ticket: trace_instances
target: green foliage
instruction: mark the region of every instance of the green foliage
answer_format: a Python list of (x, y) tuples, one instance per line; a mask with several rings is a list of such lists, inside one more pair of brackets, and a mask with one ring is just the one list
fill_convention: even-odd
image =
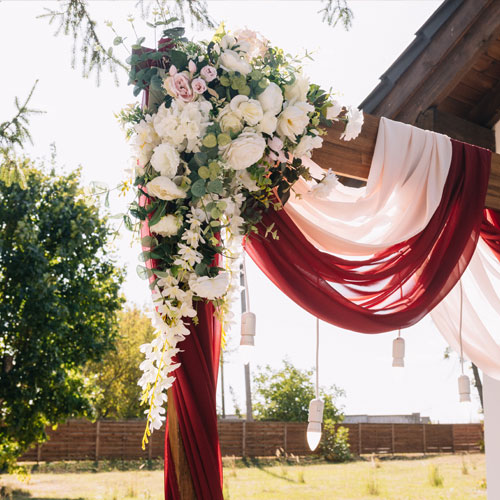
[(436, 487), (443, 487), (444, 483), (444, 478), (440, 471), (439, 466), (440, 465), (432, 464), (429, 467), (428, 475), (428, 479), (431, 486)]
[(331, 26), (334, 27), (340, 22), (347, 31), (352, 27), (352, 20), (354, 16), (352, 10), (348, 6), (347, 0), (323, 0), (325, 6), (320, 11), (323, 15), (323, 22), (325, 22)]
[(85, 372), (93, 388), (93, 404), (96, 416), (102, 418), (123, 419), (144, 417), (143, 410), (140, 406), (140, 400), (141, 390), (137, 383), (141, 375), (140, 364), (143, 360), (143, 356), (139, 350), (140, 345), (150, 341), (153, 337), (154, 331), (149, 318), (135, 306), (126, 308), (118, 313), (118, 333), (115, 343), (115, 348), (102, 360), (98, 362), (90, 362), (86, 367)]
[[(313, 370), (301, 370), (295, 367), (289, 361), (284, 361), (282, 368), (274, 370), (268, 365), (253, 378), (253, 382), (255, 398), (254, 411), (257, 419), (262, 420), (284, 421), (307, 422), (310, 401), (315, 398), (315, 389), (312, 380)], [(340, 422), (343, 417), (341, 411), (335, 404), (337, 399), (344, 394), (338, 387), (333, 386), (325, 390), (321, 390), (320, 394), (325, 404), (324, 411), (324, 419), (330, 419), (334, 422)]]
[(340, 426), (336, 428), (335, 422), (330, 419), (325, 419), (323, 425), (322, 442), (321, 440), (320, 450), (323, 457), (329, 461), (338, 463), (350, 461), (352, 457), (349, 444), (349, 430), (345, 427)]
[(119, 289), (123, 276), (115, 265), (107, 245), (110, 230), (96, 207), (87, 205), (79, 184), (80, 176), (79, 170), (65, 176), (31, 164), (25, 170), (27, 186), (25, 190), (16, 184), (9, 186), (0, 181), (0, 469), (10, 469), (15, 458), (34, 443), (45, 438), (45, 425), (54, 425), (76, 415), (92, 415), (85, 382), (80, 369), (89, 360), (98, 360), (112, 347), (116, 328), (116, 311), (120, 306)]
[(29, 116), (36, 113), (41, 113), (42, 111), (29, 108), (29, 104), (38, 81), (36, 81), (31, 90), (28, 96), (22, 104), (16, 96), (15, 100), (15, 104), (17, 111), (12, 119), (0, 123), (0, 181), (5, 183), (7, 187), (16, 182), (23, 189), (27, 188), (24, 172), (25, 167), (29, 161), (16, 155), (16, 147), (23, 147), (26, 141), (33, 142), (28, 128), (29, 122)]

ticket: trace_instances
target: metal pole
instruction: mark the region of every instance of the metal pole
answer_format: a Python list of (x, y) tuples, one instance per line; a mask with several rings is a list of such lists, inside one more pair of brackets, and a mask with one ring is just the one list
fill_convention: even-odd
[[(244, 365), (245, 382), (246, 400), (246, 417), (247, 421), (253, 421), (251, 390), (250, 363)], [(247, 308), (249, 308), (249, 299), (247, 287), (246, 267), (243, 261), (240, 265), (240, 274), (241, 296), (241, 309), (242, 313), (247, 312)], [(244, 254), (243, 257), (244, 260)]]

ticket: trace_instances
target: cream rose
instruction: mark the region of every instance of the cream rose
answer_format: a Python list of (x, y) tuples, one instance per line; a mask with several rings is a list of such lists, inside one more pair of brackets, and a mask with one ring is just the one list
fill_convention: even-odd
[(246, 75), (251, 72), (252, 68), (250, 64), (240, 57), (238, 53), (229, 49), (225, 49), (221, 54), (219, 58), (219, 63), (220, 67), (227, 71), (234, 71)]
[(227, 292), (230, 282), (230, 276), (227, 271), (223, 271), (213, 278), (206, 276), (198, 277), (194, 276), (189, 282), (191, 290), (198, 296), (209, 300), (213, 300), (222, 297)]
[(277, 132), (280, 137), (288, 137), (292, 142), (296, 142), (296, 136), (302, 134), (309, 122), (309, 118), (308, 113), (314, 111), (314, 107), (304, 102), (299, 102), (287, 105), (278, 118)]
[(309, 83), (309, 79), (298, 73), (295, 80), (292, 85), (285, 86), (285, 97), (288, 101), (293, 102), (302, 101), (306, 101), (306, 99), (310, 84)]
[(148, 194), (163, 200), (167, 200), (169, 201), (186, 197), (186, 192), (178, 187), (172, 180), (164, 176), (160, 176), (155, 178), (151, 181), (145, 185)]
[(245, 130), (233, 141), (230, 144), (224, 152), (224, 158), (227, 162), (229, 166), (235, 170), (242, 170), (251, 166), (262, 158), (266, 145), (264, 138), (259, 134), (250, 129), (249, 130)]
[(278, 85), (271, 81), (266, 88), (257, 98), (261, 105), (264, 113), (273, 113), (275, 116), (281, 112), (283, 103), (283, 97), (281, 89)]
[(151, 164), (154, 169), (162, 175), (171, 178), (175, 177), (180, 161), (180, 156), (176, 149), (171, 144), (165, 143), (156, 147), (151, 158)]
[(323, 139), (318, 135), (314, 136), (308, 135), (304, 135), (301, 139), (296, 147), (293, 152), (294, 156), (300, 158), (305, 156), (310, 158), (313, 149), (318, 148), (322, 146)]
[(229, 104), (224, 108), (219, 115), (218, 119), (222, 132), (226, 133), (231, 132), (236, 133), (240, 132), (243, 128), (243, 123), (241, 118), (241, 114), (232, 110)]
[(176, 235), (180, 227), (179, 221), (177, 217), (171, 214), (170, 214), (161, 218), (159, 222), (158, 222), (149, 228), (153, 233), (158, 234), (164, 237)]
[(266, 112), (263, 116), (257, 127), (257, 131), (263, 133), (267, 133), (265, 134), (271, 135), (276, 131), (278, 119), (273, 112)]
[[(244, 120), (248, 125), (253, 126), (257, 125), (263, 116), (263, 111), (261, 105), (258, 101), (253, 99), (249, 99), (245, 96), (236, 96), (231, 102), (231, 108), (237, 110), (241, 115)], [(233, 107), (233, 101), (238, 100), (237, 106)]]

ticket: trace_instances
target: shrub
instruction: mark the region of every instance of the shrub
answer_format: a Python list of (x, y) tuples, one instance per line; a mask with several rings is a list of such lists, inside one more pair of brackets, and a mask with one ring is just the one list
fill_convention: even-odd
[(337, 429), (333, 420), (328, 419), (324, 421), (323, 430), (323, 438), (320, 449), (321, 453), (326, 460), (333, 462), (345, 462), (352, 459), (348, 437), (349, 437), (349, 431), (347, 428), (340, 426)]

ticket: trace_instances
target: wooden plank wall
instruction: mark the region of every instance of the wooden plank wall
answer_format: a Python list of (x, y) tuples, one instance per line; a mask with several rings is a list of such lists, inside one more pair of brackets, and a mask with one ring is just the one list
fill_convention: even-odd
[[(105, 459), (143, 460), (163, 457), (164, 437), (164, 429), (155, 432), (146, 450), (141, 450), (141, 442), (145, 423), (139, 420), (119, 421), (110, 421), (102, 420), (94, 423), (84, 420), (71, 420), (55, 429), (47, 431), (51, 440), (29, 450), (20, 461), (94, 460)], [(348, 428), (351, 451), (355, 454), (386, 453), (424, 453), (478, 451), (483, 437), (482, 424), (343, 424)], [(306, 423), (284, 422), (248, 422), (243, 421), (219, 421), (219, 433), (222, 456), (242, 457), (275, 456), (277, 451), (302, 456), (311, 454), (307, 446), (306, 437)]]

